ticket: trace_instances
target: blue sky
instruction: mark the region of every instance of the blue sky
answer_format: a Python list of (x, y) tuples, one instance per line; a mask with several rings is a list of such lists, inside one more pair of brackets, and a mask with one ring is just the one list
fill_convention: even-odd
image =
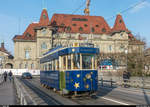
[[(71, 14), (77, 9), (81, 6), (81, 8), (73, 14), (78, 14), (83, 15), (83, 11), (85, 7), (86, 6), (82, 4), (86, 1), (84, 0), (46, 0), (43, 2), (44, 0), (0, 0), (0, 42), (3, 41), (5, 42), (5, 46), (7, 50), (14, 54), (14, 45), (12, 39), (15, 35), (20, 34), (22, 34), (30, 23), (39, 21), (40, 15), (43, 8), (46, 7), (49, 15), (50, 20), (54, 13), (60, 13)], [(127, 28), (133, 32), (133, 34), (140, 34), (142, 38), (145, 38), (148, 45), (150, 48), (150, 0), (146, 0), (146, 1), (127, 11), (123, 13), (122, 14), (125, 23)], [(95, 16), (103, 16), (111, 28), (114, 24), (115, 20), (116, 17), (110, 19), (110, 16), (111, 17), (132, 6), (138, 3), (143, 0), (91, 0), (90, 11), (90, 15)]]

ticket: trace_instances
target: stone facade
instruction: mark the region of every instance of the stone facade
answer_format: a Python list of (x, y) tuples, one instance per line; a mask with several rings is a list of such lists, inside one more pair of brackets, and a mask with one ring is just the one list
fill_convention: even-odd
[[(24, 41), (14, 42), (15, 46), (14, 47), (15, 58), (14, 60), (15, 64), (14, 68), (19, 69), (17, 68), (22, 69), (26, 69), (24, 68), (31, 69), (39, 69), (39, 59), (42, 55), (44, 53), (48, 51), (51, 47), (50, 43), (51, 41), (51, 31), (47, 30), (46, 28), (42, 28), (43, 30), (42, 30), (37, 31), (37, 37), (36, 41)], [(28, 57), (30, 58), (27, 58), (26, 56), (26, 51), (30, 52), (29, 53)], [(43, 31), (44, 30), (47, 33), (43, 33)]]

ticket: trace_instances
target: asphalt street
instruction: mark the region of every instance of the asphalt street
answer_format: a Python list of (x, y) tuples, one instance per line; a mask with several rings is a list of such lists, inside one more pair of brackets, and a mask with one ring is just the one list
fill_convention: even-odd
[[(90, 99), (86, 98), (82, 99), (77, 99), (73, 100), (75, 103), (72, 102), (71, 101), (71, 99), (65, 98), (60, 95), (57, 93), (55, 93), (51, 90), (46, 89), (40, 86), (40, 78), (38, 77), (36, 77), (31, 80), (26, 80), (29, 82), (39, 88), (43, 91), (45, 92), (56, 99), (61, 102), (63, 102), (67, 104), (71, 103), (70, 104), (77, 104), (77, 103), (83, 105), (150, 105), (150, 91), (145, 89), (131, 88), (127, 88), (117, 87), (113, 88), (105, 87), (99, 87), (99, 90), (97, 92), (97, 98), (95, 99)], [(68, 103), (67, 102), (68, 100)]]

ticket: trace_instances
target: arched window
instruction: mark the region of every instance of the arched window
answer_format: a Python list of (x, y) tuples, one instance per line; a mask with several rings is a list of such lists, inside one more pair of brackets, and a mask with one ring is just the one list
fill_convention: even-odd
[(41, 48), (43, 49), (47, 49), (47, 46), (45, 42), (43, 44), (42, 42)]
[(30, 58), (29, 51), (30, 50), (25, 50), (25, 59), (29, 59)]
[(83, 28), (81, 27), (80, 26), (79, 31), (83, 31)]
[(122, 20), (120, 18), (119, 23), (122, 23)]
[(46, 14), (43, 14), (43, 18), (46, 19), (47, 18)]
[(67, 31), (71, 31), (71, 27), (69, 25), (67, 28)]
[(95, 30), (93, 26), (91, 30), (93, 33)]
[(102, 28), (102, 32), (105, 33), (106, 31), (106, 29), (104, 28)]
[(25, 69), (29, 68), (28, 67), (28, 63), (25, 64)]
[(34, 64), (32, 62), (31, 67), (32, 70), (34, 68)]
[(22, 63), (20, 63), (19, 66), (20, 70), (22, 67)]
[(112, 47), (113, 46), (109, 45), (109, 51), (112, 51)]

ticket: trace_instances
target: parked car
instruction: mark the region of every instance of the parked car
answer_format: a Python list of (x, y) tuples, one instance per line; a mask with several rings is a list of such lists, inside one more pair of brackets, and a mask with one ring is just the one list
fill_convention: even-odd
[(32, 79), (32, 77), (31, 73), (27, 72), (22, 73), (22, 76), (20, 76), (24, 79)]

